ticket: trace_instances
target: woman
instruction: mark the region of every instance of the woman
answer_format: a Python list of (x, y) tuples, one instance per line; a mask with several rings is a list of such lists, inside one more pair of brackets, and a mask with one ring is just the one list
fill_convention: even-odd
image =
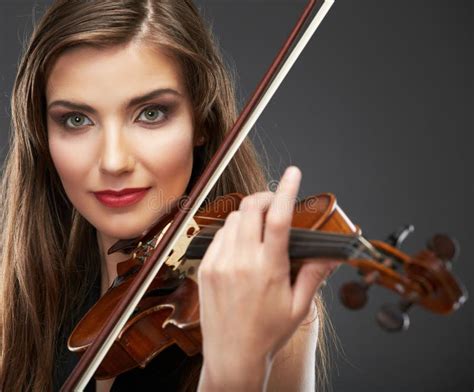
[[(36, 27), (19, 66), (12, 97), (13, 132), (2, 179), (2, 211), (1, 378), (3, 391), (58, 389), (77, 360), (66, 350), (66, 340), (75, 323), (115, 279), (117, 263), (128, 258), (122, 254), (106, 255), (107, 250), (116, 240), (137, 237), (166, 211), (168, 204), (188, 191), (236, 118), (234, 88), (217, 48), (191, 0), (165, 0), (75, 1), (57, 0), (51, 5)], [(316, 289), (338, 263), (305, 263), (294, 287), (289, 285), (287, 241), (293, 203), (299, 189), (300, 173), (297, 168), (288, 169), (275, 195), (265, 191), (265, 177), (250, 142), (244, 143), (208, 199), (234, 191), (248, 195), (239, 210), (231, 215), (210, 246), (199, 269), (203, 356), (188, 358), (175, 347), (166, 350), (144, 370), (131, 371), (112, 380), (90, 382), (90, 390), (127, 390), (130, 384), (141, 390), (262, 390), (305, 390), (314, 388), (314, 377), (324, 375), (324, 368), (315, 369), (315, 344), (322, 327), (322, 304), (317, 296), (317, 315), (311, 305)], [(115, 193), (126, 189), (134, 194), (120, 197)], [(259, 237), (267, 209), (263, 240)]]

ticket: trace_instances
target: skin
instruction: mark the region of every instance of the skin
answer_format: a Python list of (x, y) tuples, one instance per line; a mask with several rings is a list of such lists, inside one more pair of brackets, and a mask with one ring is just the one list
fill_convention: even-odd
[[(116, 264), (128, 258), (120, 254), (106, 255), (106, 250), (118, 240), (138, 236), (166, 211), (170, 203), (183, 194), (191, 176), (194, 147), (205, 142), (194, 132), (192, 107), (178, 65), (173, 58), (142, 43), (133, 42), (125, 46), (99, 50), (87, 47), (75, 48), (61, 55), (51, 69), (46, 86), (48, 140), (51, 156), (67, 195), (79, 213), (95, 227), (102, 258), (102, 294), (116, 277)], [(317, 322), (301, 327), (305, 318), (315, 319), (311, 300), (320, 284), (334, 268), (335, 262), (305, 264), (293, 288), (289, 283), (288, 233), (292, 212), (292, 203), (297, 195), (301, 174), (297, 168), (290, 168), (275, 194), (260, 193), (245, 198), (240, 209), (228, 218), (203, 259), (198, 275), (200, 295), (204, 361), (199, 390), (261, 390), (267, 387), (272, 390), (285, 389), (285, 385), (295, 390), (312, 390), (314, 383), (314, 354), (317, 338)], [(135, 187), (150, 187), (145, 197), (133, 206), (118, 208), (107, 207), (98, 201), (92, 192), (109, 189), (117, 190)], [(156, 89), (169, 91), (131, 106), (126, 105), (132, 98), (144, 95)], [(67, 101), (91, 107), (94, 111), (68, 107), (56, 101)], [(96, 382), (98, 391), (108, 391), (114, 380)], [(262, 239), (263, 212), (269, 209)], [(221, 261), (224, 248), (226, 257), (225, 263)]]
[[(183, 194), (190, 178), (193, 161), (192, 150), (197, 143), (194, 139), (192, 110), (177, 67), (174, 61), (162, 53), (155, 53), (151, 49), (145, 50), (138, 45), (132, 44), (125, 47), (100, 50), (89, 48), (78, 48), (68, 52), (58, 59), (49, 75), (46, 94), (48, 109), (47, 123), (50, 153), (67, 195), (78, 211), (97, 229), (99, 244), (103, 253), (119, 238), (131, 238), (139, 235), (166, 211), (166, 204)], [(146, 196), (136, 205), (118, 209), (105, 206), (98, 201), (92, 192), (110, 189), (117, 190), (136, 187), (151, 187)], [(103, 283), (106, 288), (115, 277), (117, 262), (123, 261), (124, 257), (120, 254), (103, 257)], [(144, 95), (156, 89), (169, 89), (178, 92), (164, 94), (131, 107), (126, 107), (131, 98)], [(97, 110), (95, 114), (83, 110), (77, 111), (61, 105), (51, 105), (59, 99), (87, 105)], [(167, 118), (163, 112), (152, 107), (156, 105), (167, 105), (172, 107)], [(67, 128), (60, 123), (60, 118), (68, 115)], [(144, 113), (146, 108), (154, 110), (152, 118)], [(75, 111), (80, 116), (75, 119)]]

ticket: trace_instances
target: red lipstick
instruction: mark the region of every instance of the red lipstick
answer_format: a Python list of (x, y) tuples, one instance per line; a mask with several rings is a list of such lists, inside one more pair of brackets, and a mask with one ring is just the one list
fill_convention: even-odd
[(114, 208), (118, 208), (130, 206), (136, 203), (142, 199), (146, 194), (150, 187), (146, 188), (128, 188), (118, 191), (112, 190), (108, 190), (96, 192), (93, 192), (96, 198), (103, 204), (108, 207)]

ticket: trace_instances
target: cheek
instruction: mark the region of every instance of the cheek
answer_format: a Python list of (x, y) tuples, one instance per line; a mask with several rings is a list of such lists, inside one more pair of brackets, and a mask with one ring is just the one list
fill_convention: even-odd
[[(50, 154), (67, 196), (78, 211), (97, 229), (114, 238), (131, 238), (139, 235), (167, 210), (168, 205), (184, 194), (189, 182), (193, 167), (193, 129), (191, 123), (183, 121), (172, 126), (156, 130), (128, 129), (123, 140), (123, 153), (132, 156), (135, 163), (132, 170), (119, 176), (101, 172), (99, 162), (104, 152), (99, 139), (91, 132), (78, 137), (52, 132), (48, 135)], [(100, 204), (90, 192), (94, 190), (107, 188), (114, 181), (121, 186), (151, 186), (152, 190), (146, 198), (134, 207), (127, 210), (110, 210)]]
[(49, 139), (49, 148), (52, 160), (64, 187), (69, 196), (72, 197), (69, 193), (80, 187), (80, 180), (85, 178), (87, 172), (90, 166), (89, 160), (91, 156), (89, 147), (77, 140), (73, 142), (66, 137), (63, 137), (57, 134), (50, 134)]
[(183, 194), (188, 184), (191, 175), (193, 164), (193, 143), (191, 131), (180, 131), (162, 138), (157, 138), (144, 146), (142, 150), (143, 163), (153, 175), (153, 180), (155, 183), (156, 189), (166, 197), (164, 201), (172, 201)]

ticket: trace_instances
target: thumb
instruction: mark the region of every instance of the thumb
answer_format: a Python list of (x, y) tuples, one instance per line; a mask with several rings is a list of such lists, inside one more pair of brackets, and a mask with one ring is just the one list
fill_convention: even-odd
[(300, 321), (307, 315), (311, 302), (313, 299), (316, 292), (324, 281), (337, 269), (342, 262), (332, 259), (304, 259), (298, 274), (293, 289), (293, 316), (295, 320)]

